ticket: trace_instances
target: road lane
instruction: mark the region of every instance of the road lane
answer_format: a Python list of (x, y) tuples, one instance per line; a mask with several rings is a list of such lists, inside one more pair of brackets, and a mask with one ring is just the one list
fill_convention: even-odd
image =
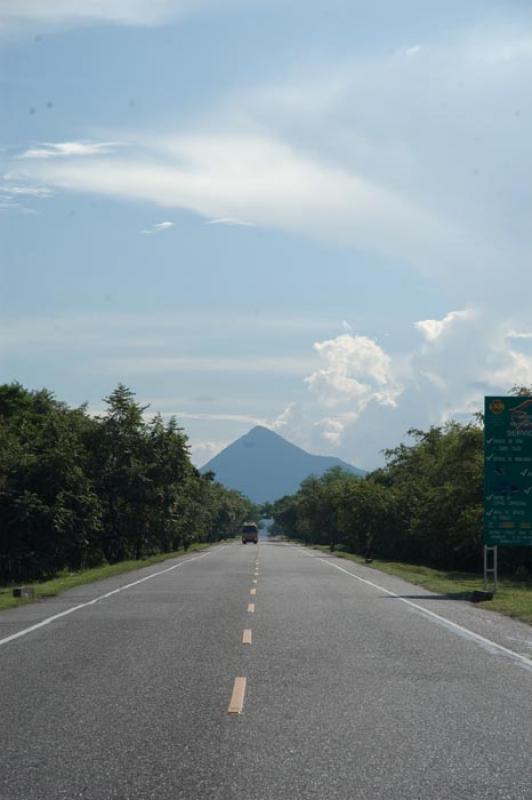
[[(194, 561), (206, 557), (209, 553), (191, 557), (185, 561), (181, 561), (168, 567), (150, 573), (120, 586), (109, 590), (90, 599), (86, 599), (73, 605), (68, 603), (67, 607), (43, 618), (25, 627), (21, 627), (20, 623), (24, 618), (24, 614), (20, 615), (18, 622), (10, 618), (16, 616), (10, 614), (6, 624), (16, 624), (17, 630), (0, 638), (0, 648), (24, 636), (29, 635), (37, 630), (90, 606), (108, 599), (121, 592), (129, 590), (147, 581), (152, 580), (177, 569), (190, 561)], [(40, 607), (32, 606), (32, 610)]]
[[(270, 544), (214, 548), (208, 556), (98, 602), (0, 648), (2, 687), (0, 715), (1, 800), (50, 800), (58, 798), (141, 800), (147, 798), (251, 800), (326, 798), (494, 800), (531, 800), (532, 707), (531, 702), (532, 672), (434, 623), (414, 609), (346, 575), (300, 548)], [(444, 613), (485, 630), (484, 617), (494, 617), (460, 603)], [(227, 714), (236, 678), (246, 678), (241, 714)], [(247, 613), (258, 552), (259, 572), (254, 615)], [(381, 582), (389, 577), (339, 561), (347, 569)], [(440, 614), (450, 603), (419, 599)], [(501, 624), (526, 637), (525, 627), (504, 619)], [(395, 589), (415, 595), (415, 587), (392, 582)], [(253, 646), (243, 646), (243, 630), (251, 630)], [(83, 587), (89, 598), (95, 587)]]
[[(430, 621), (442, 625), (453, 633), (466, 638), (485, 648), (489, 652), (504, 656), (532, 671), (532, 658), (516, 651), (515, 647), (511, 648), (503, 645), (476, 632), (470, 627), (466, 627), (449, 618), (448, 614), (437, 614), (434, 610), (426, 608), (419, 600), (426, 600), (426, 596), (422, 595), (416, 596), (404, 596), (390, 590), (374, 581), (355, 574), (353, 570), (349, 570), (335, 562), (337, 560), (321, 558), (320, 560), (332, 567), (342, 572), (349, 577), (367, 585), (384, 595), (405, 604), (410, 608), (428, 617)], [(517, 641), (529, 643), (528, 639), (520, 639)], [(419, 602), (414, 602), (415, 598)], [(506, 634), (503, 638), (507, 638)]]
[[(331, 569), (319, 559), (309, 559), (295, 549), (290, 560), (265, 549), (261, 564), (261, 599), (254, 628), (255, 654), (245, 715), (254, 718), (251, 747), (245, 759), (247, 772), (259, 774), (277, 758), (271, 777), (272, 791), (260, 797), (394, 798), (532, 798), (532, 706), (530, 700), (532, 676), (528, 671), (429, 621), (422, 615)], [(282, 589), (290, 585), (290, 602)], [(268, 733), (278, 731), (272, 741)]]
[[(5, 798), (115, 798), (176, 797), (172, 786), (178, 785), (183, 797), (194, 797), (197, 787), (214, 776), (208, 754), (218, 754), (224, 734), (224, 715), (235, 676), (239, 674), (240, 638), (254, 550), (235, 548), (228, 559), (223, 549), (214, 549), (207, 557), (81, 610), (0, 649), (2, 680), (0, 743), (2, 774), (0, 797)], [(196, 762), (197, 754), (207, 754)]]

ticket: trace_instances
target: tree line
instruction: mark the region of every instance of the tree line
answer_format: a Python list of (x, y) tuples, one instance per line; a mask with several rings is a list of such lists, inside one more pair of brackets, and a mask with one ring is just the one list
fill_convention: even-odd
[[(299, 539), (310, 544), (328, 545), (331, 549), (340, 548), (366, 557), (420, 564), (446, 570), (477, 571), (482, 559), (484, 436), (481, 415), (473, 422), (465, 425), (454, 421), (425, 430), (409, 430), (410, 442), (384, 451), (386, 465), (361, 479), (338, 468), (331, 469), (321, 477), (311, 476), (302, 482), (297, 493), (281, 498), (271, 508), (273, 521), (271, 532)], [(503, 571), (526, 579), (532, 577), (532, 548), (500, 548), (499, 560)]]
[(133, 391), (121, 384), (105, 399), (106, 412), (99, 416), (90, 415), (86, 407), (70, 408), (46, 390), (31, 391), (16, 383), (0, 385), (0, 583), (48, 578), (65, 569), (72, 570), (189, 547), (192, 542), (212, 542), (234, 534), (245, 518), (258, 519), (259, 509), (240, 493), (228, 489), (215, 481), (213, 473), (201, 474), (191, 463), (187, 437), (174, 418), (164, 421), (160, 414), (147, 421), (144, 408), (137, 403)]

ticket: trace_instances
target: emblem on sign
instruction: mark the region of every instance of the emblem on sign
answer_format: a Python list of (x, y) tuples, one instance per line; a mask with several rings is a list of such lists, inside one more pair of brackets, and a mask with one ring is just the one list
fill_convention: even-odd
[(505, 403), (500, 399), (494, 399), (490, 404), (489, 408), (492, 413), (497, 415), (503, 413), (505, 409)]

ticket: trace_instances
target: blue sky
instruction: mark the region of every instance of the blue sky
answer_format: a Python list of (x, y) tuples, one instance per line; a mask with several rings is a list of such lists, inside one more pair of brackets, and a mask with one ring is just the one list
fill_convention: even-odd
[(515, 383), (532, 384), (531, 256), (532, 170), (532, 14), (527, 2), (397, 2), (241, 0), (0, 0), (1, 95), (0, 188), (1, 263), (0, 380), (53, 389), (59, 398), (98, 411), (118, 381), (126, 382), (153, 411), (176, 415), (189, 434), (194, 458), (199, 465), (254, 424), (266, 424), (312, 452), (334, 454), (369, 469), (382, 462), (381, 449), (398, 444), (409, 427), (425, 427), (453, 417), (465, 421), (481, 406), (482, 394), (505, 392)]

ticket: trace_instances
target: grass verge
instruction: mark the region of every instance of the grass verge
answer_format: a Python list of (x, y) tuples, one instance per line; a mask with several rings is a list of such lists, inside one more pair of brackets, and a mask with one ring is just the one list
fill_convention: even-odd
[[(415, 565), (399, 562), (392, 562), (375, 559), (369, 566), (374, 569), (399, 577), (413, 584), (421, 586), (432, 592), (444, 595), (447, 599), (468, 600), (474, 590), (482, 589), (482, 576), (477, 574), (449, 571), (442, 571), (419, 565)], [(502, 578), (498, 582), (497, 592), (493, 600), (482, 602), (482, 608), (495, 611), (520, 620), (532, 625), (532, 585)], [(350, 560), (366, 566), (364, 558), (344, 551), (337, 551), (333, 554), (339, 558)], [(315, 545), (311, 548), (329, 553), (329, 546)]]
[[(56, 596), (66, 590), (139, 569), (168, 560), (184, 556), (196, 551), (205, 549), (212, 546), (212, 543), (199, 544), (193, 543), (189, 548), (187, 553), (181, 548), (175, 552), (158, 554), (139, 560), (131, 560), (102, 565), (96, 567), (75, 572), (64, 571), (54, 578), (46, 581), (11, 585), (12, 586), (0, 586), (0, 610), (12, 608), (46, 598)], [(35, 598), (31, 599), (13, 597), (12, 592), (15, 585), (33, 586)]]

